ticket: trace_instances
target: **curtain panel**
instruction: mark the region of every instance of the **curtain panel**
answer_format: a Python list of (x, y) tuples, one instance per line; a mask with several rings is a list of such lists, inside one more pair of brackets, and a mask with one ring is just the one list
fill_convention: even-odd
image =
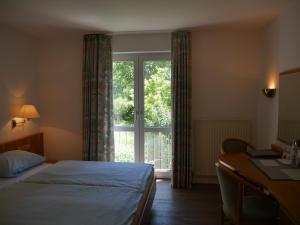
[(114, 161), (113, 118), (112, 89), (112, 62), (111, 39), (110, 37), (102, 34), (89, 34), (84, 36), (83, 76), (83, 156), (84, 160), (101, 161)]
[(171, 59), (172, 61), (172, 120), (173, 134), (172, 149), (173, 157), (172, 162), (173, 166), (172, 181), (172, 186), (175, 188), (190, 188), (192, 181), (191, 142), (191, 46), (190, 33), (186, 31), (179, 31), (177, 32), (173, 32), (171, 37), (172, 45)]

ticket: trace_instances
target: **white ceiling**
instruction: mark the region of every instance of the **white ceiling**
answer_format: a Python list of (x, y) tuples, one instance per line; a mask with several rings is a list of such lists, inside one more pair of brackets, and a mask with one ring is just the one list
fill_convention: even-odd
[(247, 25), (261, 26), (276, 16), (291, 0), (0, 0), (0, 22), (17, 27), (37, 35), (45, 34), (59, 30), (72, 31), (96, 31), (119, 32), (132, 32), (153, 31), (170, 30), (204, 26), (218, 24), (235, 23)]

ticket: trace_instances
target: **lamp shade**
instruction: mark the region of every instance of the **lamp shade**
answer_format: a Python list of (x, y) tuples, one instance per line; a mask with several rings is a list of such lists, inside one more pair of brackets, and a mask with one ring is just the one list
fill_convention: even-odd
[(34, 105), (23, 105), (20, 110), (19, 117), (24, 118), (30, 119), (35, 118), (39, 118), (40, 116), (37, 110)]

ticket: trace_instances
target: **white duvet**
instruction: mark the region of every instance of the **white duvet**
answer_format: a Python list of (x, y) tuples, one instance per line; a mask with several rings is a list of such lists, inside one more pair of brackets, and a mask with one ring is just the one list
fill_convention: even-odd
[(153, 175), (153, 166), (144, 164), (112, 163), (73, 161), (63, 161), (42, 171), (23, 181), (0, 189), (0, 225), (108, 225), (128, 225), (132, 223), (147, 183)]

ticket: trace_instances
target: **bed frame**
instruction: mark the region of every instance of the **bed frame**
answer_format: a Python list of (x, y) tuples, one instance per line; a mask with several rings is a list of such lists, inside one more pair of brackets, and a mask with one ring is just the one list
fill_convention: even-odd
[(44, 154), (43, 133), (37, 133), (32, 135), (21, 138), (0, 144), (0, 153), (1, 153), (13, 150), (22, 150), (35, 153), (40, 155), (44, 155)]
[(145, 191), (138, 207), (136, 215), (133, 221), (132, 225), (146, 225), (150, 224), (151, 220), (151, 214), (152, 206), (154, 199), (156, 191), (156, 182), (154, 174), (150, 181), (146, 190)]
[[(0, 153), (18, 149), (23, 150), (41, 155), (45, 155), (44, 154), (43, 133), (37, 133), (32, 135), (21, 138), (0, 144)], [(135, 216), (132, 225), (146, 225), (150, 223), (151, 217), (151, 212), (153, 201), (155, 196), (156, 188), (156, 183), (154, 175), (149, 182), (140, 202)]]

